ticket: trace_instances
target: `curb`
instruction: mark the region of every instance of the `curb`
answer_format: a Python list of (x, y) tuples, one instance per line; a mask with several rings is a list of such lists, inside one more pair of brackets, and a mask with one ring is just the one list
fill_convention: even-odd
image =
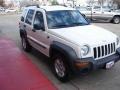
[(0, 16), (7, 15), (17, 15), (21, 14), (21, 12), (19, 13), (0, 13)]

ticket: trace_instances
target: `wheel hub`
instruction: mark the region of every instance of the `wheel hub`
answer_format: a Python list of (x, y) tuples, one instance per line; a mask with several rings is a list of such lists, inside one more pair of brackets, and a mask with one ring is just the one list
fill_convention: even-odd
[(55, 70), (58, 76), (63, 77), (65, 76), (65, 67), (62, 60), (58, 59), (56, 60), (55, 61)]
[(115, 20), (115, 23), (119, 23), (120, 19), (119, 21), (119, 18), (115, 18), (114, 22)]

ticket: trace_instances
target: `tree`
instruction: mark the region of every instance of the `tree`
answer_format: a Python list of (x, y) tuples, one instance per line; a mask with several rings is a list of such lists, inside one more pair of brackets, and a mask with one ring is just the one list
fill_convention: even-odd
[[(119, 9), (120, 7), (120, 0), (110, 0), (107, 2), (109, 7), (109, 4), (111, 8), (111, 6), (114, 7), (114, 5), (118, 5)], [(104, 4), (107, 0), (96, 0), (98, 1), (98, 5), (103, 6)], [(92, 5), (95, 0), (89, 0), (87, 1), (88, 5)]]
[(94, 0), (87, 0), (87, 2), (86, 2), (89, 6), (93, 6), (94, 2)]
[(4, 0), (0, 0), (0, 6), (4, 6)]
[(120, 0), (113, 0), (113, 4), (117, 4), (119, 9), (120, 7)]
[(120, 0), (109, 0), (108, 5), (108, 6), (114, 8), (112, 9), (116, 9), (120, 8)]
[(59, 4), (56, 0), (52, 0), (51, 3), (53, 5), (59, 5)]
[(120, 0), (113, 0), (113, 2), (120, 3)]
[(20, 0), (20, 7), (24, 7), (30, 5), (35, 5), (39, 4), (39, 1), (26, 0), (22, 0), (21, 2)]
[(87, 0), (87, 4), (90, 6), (91, 6), (96, 2), (98, 3), (96, 4), (103, 6), (103, 5), (105, 1), (106, 0), (96, 0), (98, 1), (94, 0)]

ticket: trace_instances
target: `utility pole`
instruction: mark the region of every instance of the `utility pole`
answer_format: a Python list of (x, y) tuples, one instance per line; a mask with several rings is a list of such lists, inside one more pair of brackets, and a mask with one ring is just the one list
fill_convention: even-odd
[(0, 0), (0, 6), (4, 6), (4, 0)]
[(92, 18), (93, 11), (93, 8), (94, 0), (91, 0), (91, 6), (90, 4), (91, 10), (91, 22), (92, 20), (93, 16)]
[(73, 0), (73, 9), (75, 5), (75, 1)]

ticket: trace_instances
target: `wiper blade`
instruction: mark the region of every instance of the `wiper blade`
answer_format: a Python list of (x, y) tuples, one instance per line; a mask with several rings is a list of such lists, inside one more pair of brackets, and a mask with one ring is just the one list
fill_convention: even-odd
[(60, 25), (51, 26), (54, 27), (65, 27), (69, 25), (60, 24)]
[(85, 25), (89, 25), (85, 23), (81, 23), (77, 22), (78, 23), (73, 23), (70, 25), (77, 26), (82, 25), (80, 26)]
[(76, 22), (78, 23), (71, 23), (74, 25), (83, 25), (85, 23), (80, 23)]

